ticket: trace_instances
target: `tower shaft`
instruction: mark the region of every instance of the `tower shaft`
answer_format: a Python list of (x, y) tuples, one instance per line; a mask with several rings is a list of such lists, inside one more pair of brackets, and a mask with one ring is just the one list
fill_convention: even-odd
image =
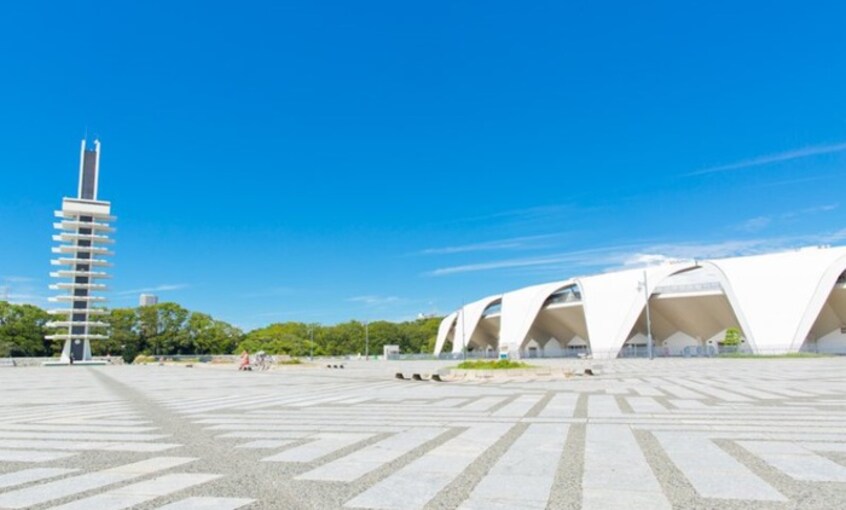
[(105, 298), (96, 294), (108, 288), (101, 281), (110, 277), (104, 270), (111, 265), (104, 258), (112, 254), (106, 247), (114, 241), (108, 236), (115, 230), (108, 224), (116, 219), (111, 214), (111, 202), (97, 200), (100, 146), (99, 142), (95, 140), (93, 149), (86, 149), (86, 142), (82, 141), (79, 183), (77, 198), (63, 198), (62, 209), (54, 213), (61, 220), (53, 225), (60, 232), (52, 237), (60, 244), (51, 250), (59, 256), (50, 263), (63, 267), (50, 275), (60, 281), (49, 287), (54, 290), (65, 291), (62, 295), (50, 298), (51, 302), (61, 303), (65, 307), (49, 311), (61, 318), (48, 324), (60, 330), (46, 339), (64, 341), (61, 363), (90, 362), (92, 358), (90, 341), (108, 339), (107, 324), (97, 319), (107, 312), (100, 306), (105, 302)]

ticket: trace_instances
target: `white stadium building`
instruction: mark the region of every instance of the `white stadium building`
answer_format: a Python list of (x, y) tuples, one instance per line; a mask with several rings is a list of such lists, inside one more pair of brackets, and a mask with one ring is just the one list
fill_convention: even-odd
[(730, 327), (739, 329), (742, 340), (739, 350), (761, 354), (778, 354), (805, 351), (813, 352), (846, 353), (846, 247), (812, 247), (780, 253), (711, 260), (676, 261), (644, 268), (611, 272), (536, 285), (489, 297), (470, 303), (446, 317), (440, 325), (435, 351), (438, 356), (450, 342), (454, 354), (467, 352), (471, 356), (495, 357), (501, 354), (516, 358), (572, 356), (589, 353), (596, 359), (645, 354), (648, 336), (652, 336), (655, 356), (699, 355), (716, 352)]

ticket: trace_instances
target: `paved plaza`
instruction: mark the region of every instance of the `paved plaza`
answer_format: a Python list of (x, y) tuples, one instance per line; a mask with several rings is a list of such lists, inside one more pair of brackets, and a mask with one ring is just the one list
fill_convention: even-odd
[[(846, 508), (846, 359), (819, 359), (684, 360), (617, 360), (603, 363), (599, 376), (587, 377), (439, 382), (394, 380), (395, 371), (424, 372), (448, 365), (434, 362), (351, 362), (342, 369), (295, 367), (246, 374), (227, 367), (135, 366), (0, 369), (0, 509), (261, 509), (284, 508), (368, 509), (721, 508)], [(580, 368), (579, 361), (550, 362)]]

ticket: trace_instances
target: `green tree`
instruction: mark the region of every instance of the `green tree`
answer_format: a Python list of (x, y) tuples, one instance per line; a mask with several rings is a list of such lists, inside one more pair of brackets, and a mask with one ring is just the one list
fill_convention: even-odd
[(26, 304), (22, 305), (17, 305), (6, 302), (0, 302), (0, 356), (16, 356), (20, 357), (35, 356), (48, 356), (52, 354), (51, 343), (44, 338), (49, 333), (46, 325), (51, 319), (50, 314), (35, 306)]
[(287, 322), (285, 323), (275, 323), (263, 328), (256, 329), (246, 334), (237, 348), (238, 352), (245, 350), (252, 352), (262, 350), (271, 354), (282, 354), (296, 356), (303, 356), (309, 353), (309, 342), (308, 325), (297, 322)]
[[(397, 324), (385, 321), (377, 321), (369, 324), (369, 351), (370, 355), (382, 355), (384, 345), (394, 344), (398, 344), (402, 347), (404, 336), (403, 328)], [(362, 353), (364, 348), (362, 347)]]
[(403, 338), (404, 342), (400, 344), (402, 352), (425, 353), (429, 353), (433, 352), (438, 330), (441, 318), (423, 318), (418, 320), (399, 323), (404, 332)]
[(186, 332), (183, 336), (187, 339), (187, 343), (184, 347), (192, 353), (203, 354), (230, 353), (235, 349), (242, 336), (242, 331), (222, 321), (215, 320), (209, 315), (197, 312), (191, 312), (185, 324)]
[(159, 331), (159, 325), (158, 306), (156, 305), (137, 307), (135, 311), (137, 318), (136, 326), (139, 337), (139, 352), (143, 352), (149, 354), (158, 354), (157, 345), (154, 343), (158, 341)]
[(167, 303), (157, 304), (159, 332), (155, 341), (156, 345), (160, 348), (160, 353), (165, 354), (191, 354), (190, 337), (189, 339), (185, 325), (190, 312), (186, 309), (175, 303)]
[(741, 342), (741, 331), (737, 328), (732, 327), (727, 329), (722, 344), (726, 346), (738, 346)]
[[(129, 362), (139, 354), (212, 354), (262, 350), (275, 354), (306, 356), (311, 352), (313, 335), (314, 355), (347, 355), (365, 352), (365, 326), (363, 322), (353, 320), (329, 326), (296, 322), (276, 323), (244, 333), (237, 328), (203, 313), (190, 311), (174, 302), (135, 308), (116, 308), (97, 318), (108, 326), (92, 332), (108, 334), (109, 339), (92, 342), (93, 355), (121, 355)], [(47, 342), (44, 337), (51, 332), (45, 325), (52, 319), (43, 309), (30, 305), (15, 305), (0, 301), (0, 356), (48, 356), (61, 350), (62, 342)], [(404, 322), (374, 321), (368, 325), (370, 354), (381, 354), (384, 344), (398, 344), (403, 352), (432, 352), (440, 319), (429, 318)]]
[(109, 335), (109, 340), (92, 342), (92, 350), (94, 355), (102, 355), (106, 354), (121, 355), (126, 362), (130, 362), (142, 351), (144, 347), (139, 329), (139, 317), (134, 308), (117, 308), (109, 311), (101, 320), (109, 325), (105, 333)]

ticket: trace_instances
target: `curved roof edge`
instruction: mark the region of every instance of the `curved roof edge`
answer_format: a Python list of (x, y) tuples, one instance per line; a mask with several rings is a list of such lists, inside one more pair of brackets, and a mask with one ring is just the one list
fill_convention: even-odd
[(544, 302), (553, 294), (562, 288), (572, 286), (576, 284), (575, 280), (565, 280), (528, 287), (507, 293), (502, 296), (502, 310), (500, 328), (500, 350), (516, 351), (520, 349), (537, 317), (540, 312)]
[(445, 317), (441, 322), (439, 326), (434, 353), (436, 356), (440, 354), (452, 328), (454, 327), (458, 313), (459, 312), (453, 312)]
[(478, 326), (484, 312), (489, 306), (502, 299), (502, 295), (493, 295), (468, 304), (458, 311), (458, 319), (456, 324), (453, 345), (453, 352), (462, 352), (462, 350), (472, 338)]

